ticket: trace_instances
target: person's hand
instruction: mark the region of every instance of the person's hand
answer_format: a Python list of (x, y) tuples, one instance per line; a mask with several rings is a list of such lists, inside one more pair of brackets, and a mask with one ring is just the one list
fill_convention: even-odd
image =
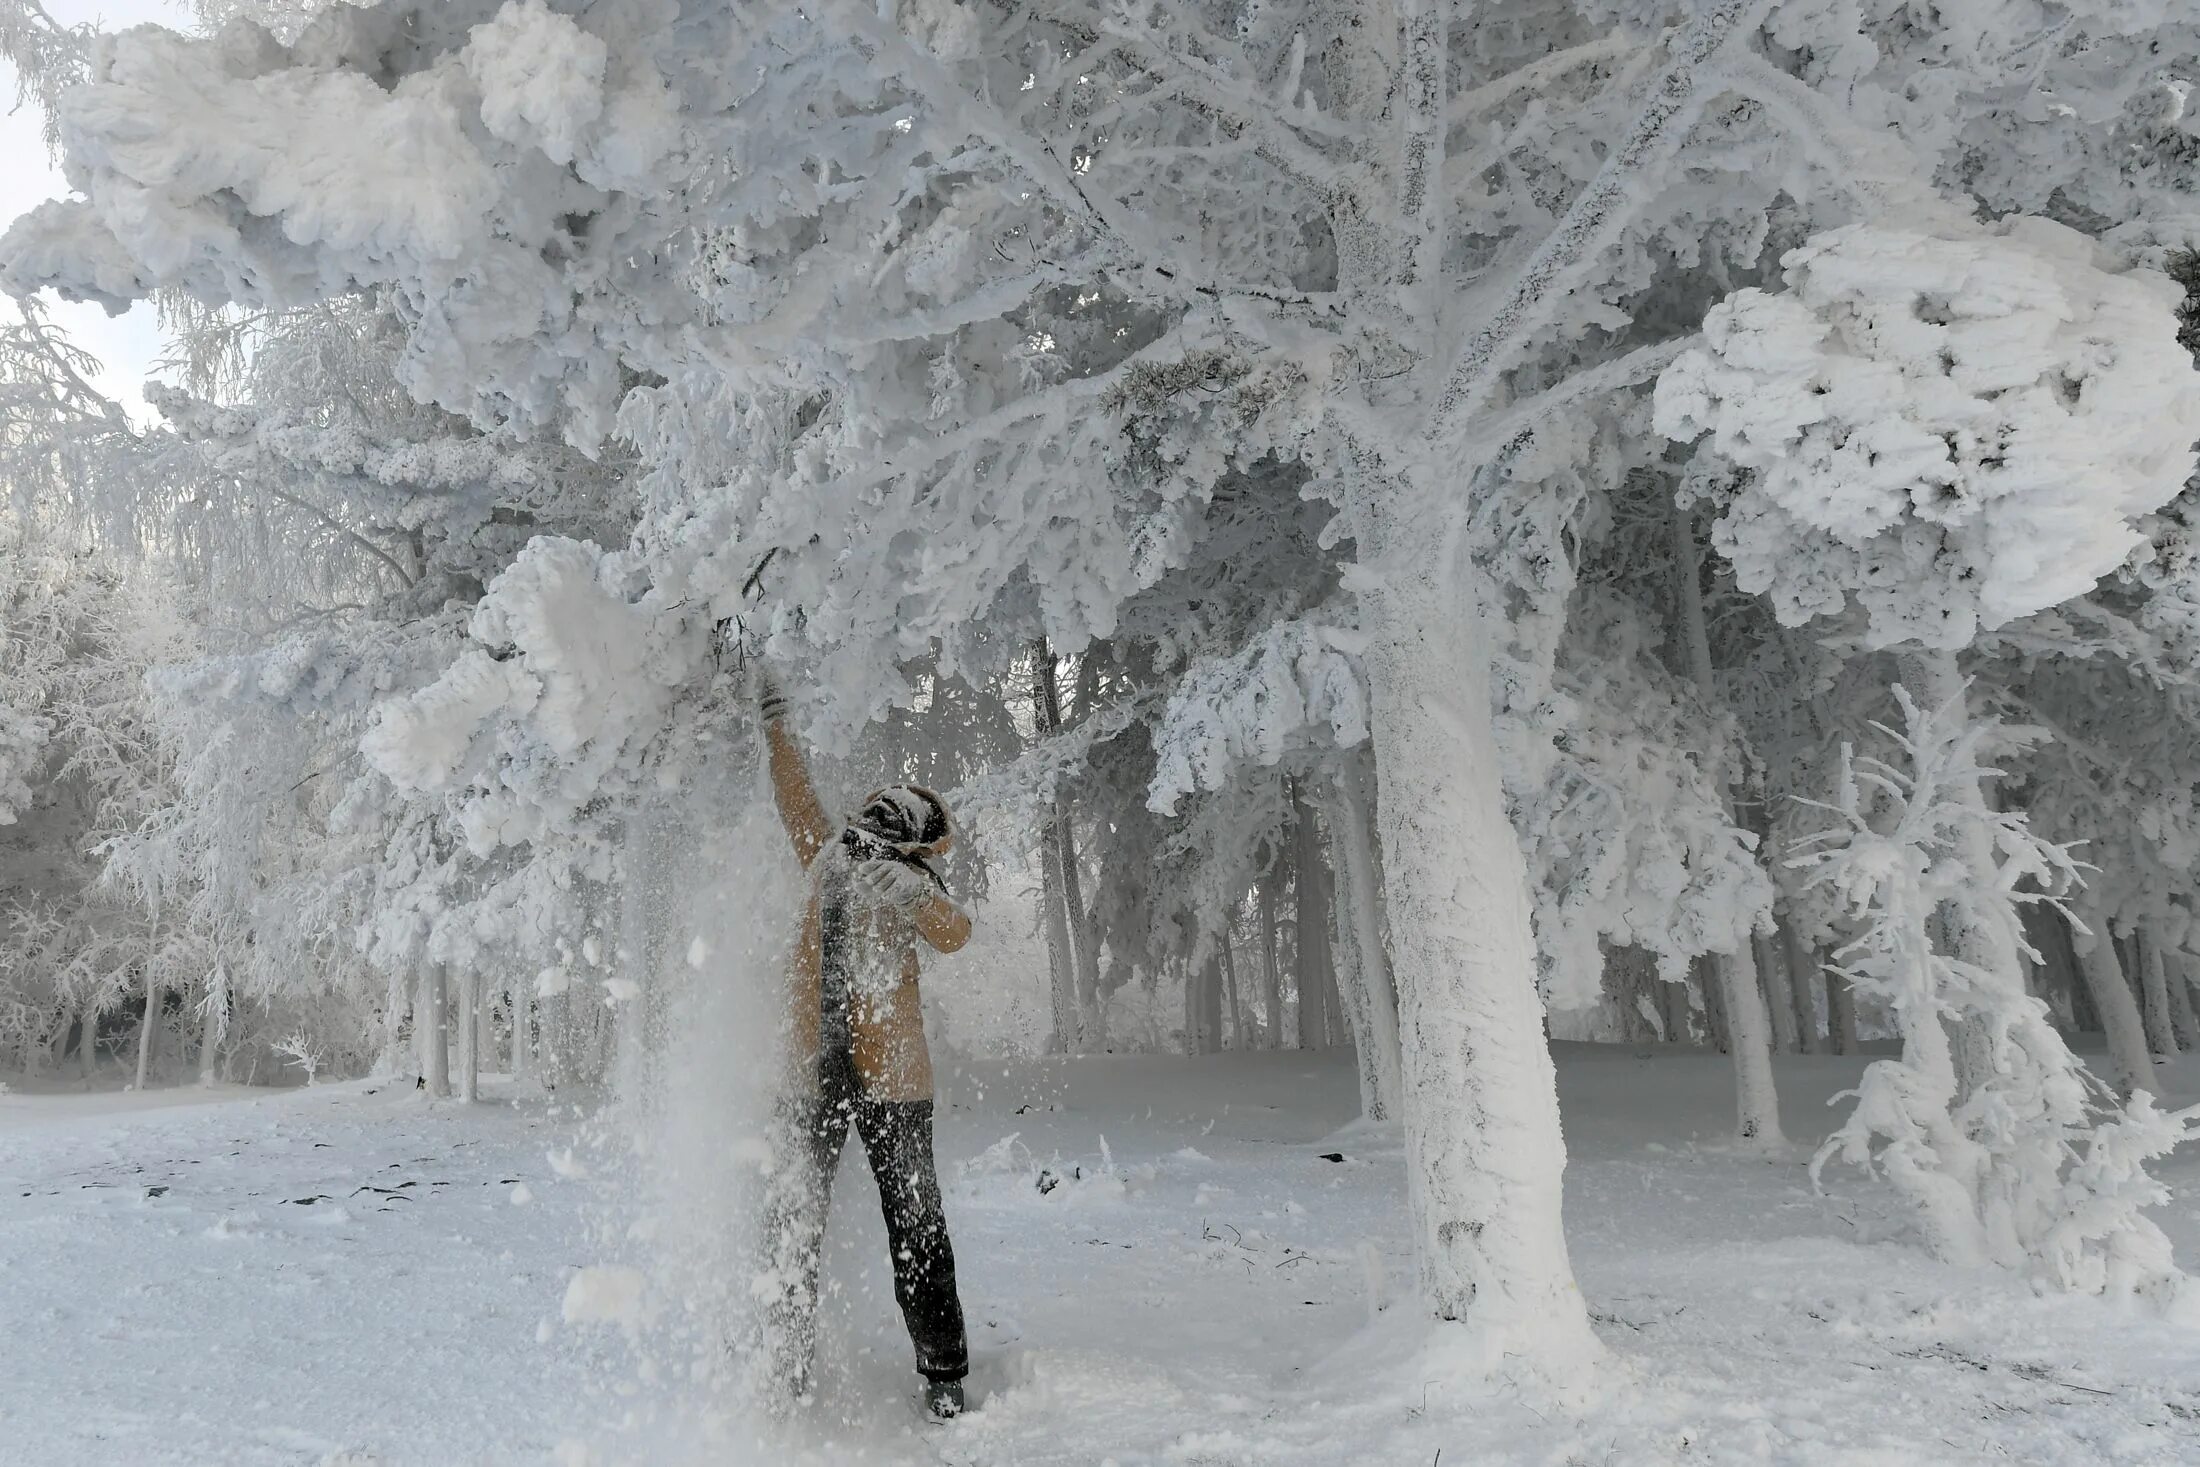
[(788, 700), (776, 678), (769, 668), (760, 663), (755, 665), (751, 674), (751, 685), (760, 719), (767, 725), (780, 721), (786, 712)]
[(905, 862), (888, 858), (875, 858), (860, 863), (852, 875), (852, 883), (860, 899), (867, 905), (876, 908), (912, 911), (937, 891), (935, 883), (922, 872)]

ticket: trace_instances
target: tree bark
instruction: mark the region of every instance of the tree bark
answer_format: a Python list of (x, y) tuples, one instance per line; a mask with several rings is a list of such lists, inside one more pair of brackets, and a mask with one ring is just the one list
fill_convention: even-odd
[(2080, 970), (2105, 1030), (2115, 1089), (2127, 1096), (2141, 1089), (2157, 1096), (2163, 1094), (2147, 1042), (2137, 1001), (2123, 971), (2104, 917), (2097, 911), (2088, 911), (2080, 917), (2091, 935), (2074, 933)]
[[(1735, 1071), (1738, 1135), (1771, 1146), (1782, 1141), (1776, 1089), (1771, 1066), (1771, 1021), (1760, 989), (1754, 945), (1746, 942), (1734, 955), (1712, 955), (1712, 969), (1720, 988), (1730, 1053)], [(1670, 513), (1682, 634), (1696, 687), (1709, 708), (1721, 707), (1702, 604), (1700, 551), (1692, 511), (1676, 504)], [(1731, 788), (1722, 790), (1730, 820), (1740, 827)]]
[(1222, 1047), (1222, 979), (1219, 956), (1211, 954), (1198, 970), (1198, 996), (1197, 1015), (1199, 1044), (1197, 1052), (1203, 1054), (1219, 1053)]
[[(1071, 1046), (1076, 1053), (1094, 1053), (1105, 1045), (1104, 1021), (1099, 998), (1099, 937), (1084, 898), (1071, 809), (1067, 798), (1057, 792), (1045, 833), (1056, 867), (1058, 896), (1064, 910), (1066, 934), (1076, 977), (1077, 1023)], [(1042, 637), (1033, 646), (1035, 716), (1043, 733), (1058, 731), (1066, 722), (1061, 703), (1055, 658), (1049, 643)]]
[(2160, 943), (2151, 930), (2144, 930), (2137, 934), (2140, 957), (2140, 969), (2144, 998), (2144, 1024), (2152, 1054), (2173, 1058), (2182, 1053), (2176, 1037), (2167, 972)]
[(1075, 967), (1071, 954), (1069, 934), (1060, 891), (1060, 862), (1057, 837), (1051, 824), (1041, 831), (1040, 852), (1041, 881), (1039, 895), (1040, 917), (1048, 954), (1050, 1031), (1046, 1052), (1061, 1055), (1075, 1051), (1080, 1018)]
[(1715, 1052), (1732, 1057), (1733, 1045), (1727, 1021), (1726, 989), (1718, 961), (1712, 954), (1700, 954), (1691, 964), (1691, 976), (1695, 986), (1693, 1012), (1699, 1016), (1705, 1037)]
[(1783, 953), (1794, 1010), (1798, 1052), (1809, 1054), (1817, 1052), (1819, 1047), (1818, 1026), (1813, 996), (1817, 990), (1817, 968), (1807, 955), (1791, 923), (1783, 919), (1780, 925)]
[(1772, 1026), (1774, 1047), (1781, 1052), (1797, 1053), (1801, 1048), (1796, 1017), (1796, 999), (1786, 968), (1775, 957), (1770, 939), (1759, 933), (1752, 933), (1750, 941), (1753, 959), (1760, 978), (1762, 994)]
[(219, 1051), (225, 1025), (225, 1016), (215, 1008), (215, 1002), (211, 1001), (202, 1027), (197, 1068), (197, 1083), (203, 1087), (210, 1087), (216, 1082)]
[(80, 1077), (88, 1089), (96, 1074), (96, 1057), (99, 1011), (96, 1005), (88, 1004), (82, 1011), (80, 1020), (79, 1059)]
[(2200, 1048), (2200, 1011), (2195, 1010), (2190, 982), (2190, 961), (2182, 952), (2173, 950), (2164, 954), (2167, 967), (2167, 985), (2172, 1015), (2182, 1047), (2187, 1051)]
[(425, 962), (421, 970), (419, 999), (415, 1006), (415, 1028), (419, 1049), (420, 1072), (429, 1098), (446, 1098), (450, 1094), (446, 968), (441, 962)]
[[(1078, 1047), (1080, 1016), (1078, 978), (1062, 890), (1064, 869), (1061, 848), (1062, 807), (1058, 798), (1042, 817), (1039, 835), (1040, 915), (1049, 961), (1050, 1032), (1047, 1052), (1055, 1054), (1073, 1053)], [(1061, 717), (1054, 693), (1052, 653), (1045, 639), (1033, 643), (1032, 708), (1036, 733), (1043, 739), (1057, 731)]]
[(407, 1009), (406, 976), (402, 966), (393, 966), (387, 975), (383, 1030), (382, 1054), (378, 1066), (381, 1072), (393, 1078), (403, 1078), (405, 1069), (404, 1058), (403, 1027)]
[(1240, 1050), (1246, 1049), (1240, 988), (1234, 959), (1233, 944), (1227, 925), (1219, 937), (1221, 961), (1229, 1020), (1229, 1048)]
[(1344, 960), (1339, 972), (1350, 972), (1354, 991), (1346, 995), (1347, 1013), (1353, 1018), (1361, 1077), (1363, 1114), (1370, 1120), (1387, 1121), (1399, 1113), (1401, 1064), (1395, 984), (1381, 934), (1376, 853), (1365, 762), (1354, 757), (1336, 774), (1331, 832), (1344, 887), (1337, 911)]
[(1274, 892), (1277, 876), (1274, 865), (1258, 884), (1258, 906), (1261, 931), (1262, 989), (1264, 1016), (1264, 1047), (1273, 1051), (1282, 1047), (1283, 1022)]
[(1490, 634), (1466, 566), (1454, 564), (1424, 575), (1394, 572), (1363, 595), (1380, 794), (1377, 815), (1399, 1002), (1409, 1203), (1421, 1293), (1436, 1316), (1477, 1323), (1492, 1350), (1512, 1348), (1541, 1365), (1586, 1364), (1600, 1355), (1570, 1263), (1562, 1220), (1564, 1151), (1553, 1066), (1537, 987), (1525, 861), (1505, 809), (1490, 698)]
[(532, 978), (522, 976), (513, 979), (509, 992), (511, 1034), (509, 1067), (516, 1087), (534, 1081), (536, 1071), (532, 1037), (534, 985)]
[(149, 961), (145, 981), (146, 993), (144, 1015), (141, 1027), (135, 1077), (135, 1089), (142, 1090), (147, 1086), (155, 1044), (155, 1033), (160, 1017), (161, 987)]
[(1329, 956), (1329, 921), (1324, 889), (1319, 836), (1297, 780), (1289, 781), (1293, 834), (1294, 900), (1294, 974), (1298, 995), (1296, 1034), (1299, 1049), (1325, 1048), (1330, 1037), (1325, 1002)]
[(1846, 1056), (1859, 1053), (1856, 1010), (1853, 990), (1847, 979), (1835, 971), (1822, 950), (1817, 956), (1825, 979), (1828, 1013), (1829, 1039), (1833, 1053)]
[(457, 1093), (460, 1101), (472, 1103), (478, 1100), (480, 1068), (480, 1016), (479, 1011), (480, 985), (478, 972), (474, 965), (468, 963), (459, 975), (457, 1000), (458, 1050)]

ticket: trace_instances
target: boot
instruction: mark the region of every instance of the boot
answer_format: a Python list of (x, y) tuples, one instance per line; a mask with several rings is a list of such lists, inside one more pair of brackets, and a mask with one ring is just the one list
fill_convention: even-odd
[(959, 1380), (937, 1380), (927, 1379), (924, 1391), (924, 1404), (927, 1417), (933, 1422), (942, 1423), (955, 1419), (963, 1413), (965, 1405), (964, 1384)]

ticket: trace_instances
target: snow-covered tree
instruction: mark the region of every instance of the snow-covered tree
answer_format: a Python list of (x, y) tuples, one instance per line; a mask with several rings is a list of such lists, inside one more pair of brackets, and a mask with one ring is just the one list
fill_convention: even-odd
[[(1852, 1114), (1819, 1152), (1813, 1172), (1833, 1155), (1882, 1170), (1915, 1208), (1927, 1247), (1951, 1263), (2034, 1269), (2062, 1288), (2147, 1296), (2170, 1304), (2190, 1285), (2174, 1266), (2168, 1240), (2142, 1210), (2167, 1195), (2143, 1167), (2174, 1148), (2200, 1120), (2200, 1109), (2164, 1114), (2144, 1091), (2120, 1106), (2071, 1054), (2049, 1022), (2047, 1006), (1935, 936), (1939, 922), (1960, 931), (1995, 926), (2021, 944), (2018, 905), (2066, 897), (2080, 873), (2069, 851), (2036, 838), (2020, 813), (1979, 814), (1974, 795), (1995, 745), (2021, 746), (2023, 734), (1965, 714), (1960, 701), (1928, 711), (1897, 687), (1904, 725), (1884, 731), (1898, 749), (1897, 763), (1848, 756), (1833, 806), (1840, 824), (1793, 859), (1814, 881), (1829, 884), (1860, 919), (1860, 934), (1836, 955), (1849, 979), (1889, 1004), (1904, 1042), (1902, 1055), (1868, 1066)], [(1991, 1081), (1959, 1067), (1952, 1034), (1984, 1044)]]
[[(1770, 256), (1814, 238), (1842, 309), (1891, 292), (1834, 281), (1850, 240), (1909, 230), (1930, 262), (1969, 251), (1996, 280), (2057, 279), (2077, 329), (2033, 338), (2016, 304), (1985, 311), (2034, 349), (2049, 424), (2071, 365), (2081, 406), (2133, 368), (2080, 351), (2088, 330), (2144, 330), (2156, 303), (2135, 276), (2073, 263), (2038, 221), (1969, 227), (1968, 189), (1997, 216), (2060, 211), (2087, 234), (2154, 224), (2172, 202), (2157, 92), (2197, 53), (2192, 24), (2160, 7), (2087, 4), (2082, 21), (1915, 17), (1908, 6), (1539, 4), (1499, 22), (1442, 2), (1003, 6), (840, 0), (809, 6), (391, 2), (326, 13), (284, 41), (242, 22), (195, 41), (148, 28), (113, 40), (58, 106), (78, 200), (39, 210), (0, 245), (6, 282), (120, 303), (162, 288), (261, 311), (362, 294), (387, 304), (404, 388), (492, 433), (554, 434), (582, 453), (635, 454), (633, 536), (622, 546), (564, 527), (483, 577), (485, 599), (448, 615), (441, 668), (378, 716), (377, 770), (411, 798), (436, 794), (487, 883), (603, 875), (607, 834), (722, 710), (709, 636), (738, 616), (770, 659), (803, 670), (803, 731), (833, 752), (938, 676), (997, 686), (1040, 641), (1064, 659), (1109, 647), (1121, 685), (1032, 749), (1030, 764), (1087, 780), (1103, 870), (1128, 871), (1178, 837), (1188, 909), (1110, 887), (1093, 900), (1113, 957), (1190, 955), (1278, 849), (1248, 821), (1207, 808), (1310, 757), (1280, 699), (1234, 733), (1189, 714), (1208, 671), (1278, 664), (1294, 623), (1347, 633), (1364, 687), (1384, 923), (1400, 1012), (1400, 1086), (1421, 1284), (1432, 1314), (1479, 1325), (1483, 1344), (1563, 1375), (1596, 1355), (1559, 1227), (1564, 1152), (1538, 982), (1529, 813), (1566, 716), (1544, 717), (1572, 598), (1560, 503), (1609, 494), (1658, 453), (1633, 420), (1636, 390), (1684, 353), (1716, 300), (1771, 280)], [(1946, 626), (2016, 614), (2027, 595), (2074, 587), (2018, 555), (1964, 596), (1896, 556)], [(1734, 779), (1714, 708), (1661, 722), (1654, 758), (1728, 799)], [(2126, 519), (2154, 505), (2151, 423), (2103, 457)], [(1717, 870), (1748, 843), (1690, 796), (1689, 838)], [(1144, 804), (1160, 771), (1189, 796), (1177, 831)], [(1936, 416), (1944, 459), (2003, 472)], [(1903, 498), (1866, 472), (1832, 487), (1876, 504)], [(1236, 750), (1236, 784), (1209, 789), (1190, 772)], [(2010, 550), (1998, 507), (1976, 518), (1988, 552)], [(1945, 524), (1930, 496), (1902, 521)]]

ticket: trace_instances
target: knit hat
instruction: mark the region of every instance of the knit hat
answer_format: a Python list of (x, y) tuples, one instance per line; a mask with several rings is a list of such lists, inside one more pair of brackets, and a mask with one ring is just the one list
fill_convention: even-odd
[(871, 793), (850, 825), (883, 843), (894, 846), (905, 853), (935, 857), (945, 853), (954, 843), (954, 829), (944, 802), (931, 790), (913, 786), (889, 786)]

